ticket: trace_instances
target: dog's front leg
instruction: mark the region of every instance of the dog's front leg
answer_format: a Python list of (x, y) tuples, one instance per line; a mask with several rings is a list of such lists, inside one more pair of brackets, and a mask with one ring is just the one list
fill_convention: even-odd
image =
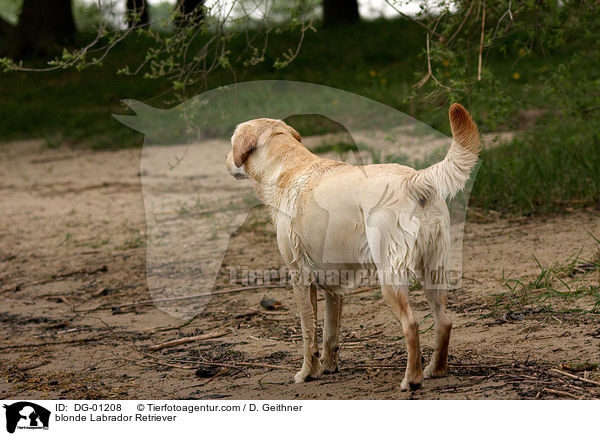
[(336, 373), (339, 369), (338, 359), (339, 351), (339, 335), (343, 301), (343, 297), (327, 290), (325, 293), (325, 310), (323, 340), (323, 355), (320, 363), (321, 369), (323, 373)]
[(304, 348), (302, 369), (295, 375), (295, 383), (305, 382), (318, 375), (319, 371), (319, 356), (317, 336), (317, 304), (316, 285), (312, 283), (303, 283), (299, 280), (294, 285), (294, 292), (301, 320), (301, 325)]

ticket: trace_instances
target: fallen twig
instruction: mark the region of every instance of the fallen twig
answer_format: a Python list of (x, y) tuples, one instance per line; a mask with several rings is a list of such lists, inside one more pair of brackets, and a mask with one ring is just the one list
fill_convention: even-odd
[(544, 388), (540, 391), (543, 392), (547, 392), (552, 394), (565, 396), (576, 399), (585, 399), (585, 397), (575, 395), (571, 393), (564, 391), (557, 390), (549, 388)]
[(255, 316), (260, 314), (262, 312), (259, 310), (253, 310), (244, 313), (238, 314), (233, 317), (236, 319), (245, 318)]
[(159, 327), (161, 328), (149, 329), (156, 332), (164, 332), (166, 331), (180, 329), (187, 326), (200, 317), (201, 313), (198, 313), (188, 320), (180, 324), (173, 326)]
[[(200, 317), (201, 313), (194, 315), (194, 316), (188, 320), (180, 324), (172, 326), (168, 326), (151, 329), (148, 330), (158, 332), (163, 332), (167, 331), (180, 329), (185, 327), (189, 325), (193, 322)], [(271, 312), (263, 312), (259, 310), (253, 310), (240, 314), (234, 315), (234, 319), (240, 319), (258, 315), (263, 314), (267, 314)], [(277, 312), (276, 314), (286, 314), (290, 312)]]
[(483, 282), (478, 280), (471, 277), (469, 277), (465, 275), (462, 276), (463, 279), (471, 281), (478, 284), (483, 284)]
[(588, 379), (571, 374), (567, 372), (561, 371), (562, 370), (552, 368), (550, 371), (557, 373), (582, 381), (598, 386), (600, 386), (600, 382), (593, 380)]
[(264, 364), (248, 362), (235, 362), (234, 365), (248, 367), (264, 368), (275, 369), (279, 369), (283, 370), (294, 371), (295, 369), (291, 367), (284, 366), (278, 365)]
[(90, 270), (77, 270), (66, 273), (52, 275), (48, 278), (35, 281), (27, 283), (27, 282), (20, 283), (16, 285), (2, 289), (1, 292), (17, 291), (25, 287), (29, 287), (48, 283), (61, 280), (75, 275), (84, 274), (90, 275), (95, 274), (99, 272), (106, 272), (108, 269), (106, 265), (101, 265), (103, 266)]
[(202, 293), (185, 296), (168, 298), (144, 300), (136, 302), (126, 303), (118, 305), (114, 305), (109, 303), (104, 303), (90, 309), (77, 309), (76, 312), (91, 312), (105, 308), (120, 308), (133, 307), (159, 303), (166, 302), (182, 301), (199, 298), (208, 297), (219, 295), (236, 293), (251, 290), (271, 288), (286, 288), (288, 285), (258, 285), (254, 286), (248, 286), (239, 288), (222, 290)]
[(158, 344), (148, 347), (149, 350), (153, 351), (157, 351), (166, 348), (174, 347), (180, 345), (210, 339), (212, 339), (224, 336), (230, 333), (228, 330), (224, 332), (220, 332), (186, 337), (173, 340)]
[(357, 365), (359, 366), (345, 367), (341, 368), (344, 370), (371, 370), (386, 369), (405, 370), (406, 368), (405, 366), (389, 365)]
[(285, 366), (266, 364), (257, 363), (251, 362), (242, 362), (222, 363), (216, 362), (200, 361), (194, 366), (186, 366), (168, 363), (169, 362), (162, 362), (152, 357), (151, 356), (151, 360), (158, 364), (171, 367), (188, 370), (193, 370), (198, 369), (199, 364), (200, 365), (217, 366), (227, 368), (242, 369), (239, 367), (251, 367), (260, 368), (277, 369), (290, 371), (294, 371), (294, 368)]
[(31, 348), (48, 346), (65, 344), (78, 343), (83, 343), (96, 341), (102, 338), (82, 338), (80, 339), (76, 339), (60, 341), (48, 342), (37, 343), (23, 344), (9, 345), (0, 347), (0, 350), (12, 349), (25, 348)]
[(206, 385), (216, 378), (217, 378), (225, 374), (229, 371), (230, 371), (230, 368), (223, 368), (223, 369), (213, 376), (209, 378), (202, 383), (183, 387), (176, 390), (173, 392), (179, 392), (183, 390), (199, 387), (205, 386)]
[(46, 365), (50, 363), (52, 361), (48, 360), (44, 360), (44, 361), (33, 362), (26, 364), (19, 365), (17, 366), (18, 370), (23, 371), (25, 371), (35, 369)]

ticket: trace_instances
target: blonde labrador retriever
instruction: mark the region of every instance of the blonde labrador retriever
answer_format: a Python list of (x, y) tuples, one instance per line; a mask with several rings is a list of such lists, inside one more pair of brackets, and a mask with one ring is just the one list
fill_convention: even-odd
[[(397, 164), (381, 164), (357, 166), (316, 156), (303, 145), (299, 133), (281, 120), (255, 119), (238, 125), (232, 137), (232, 150), (227, 156), (226, 167), (235, 178), (249, 178), (262, 201), (269, 207), (277, 236), (278, 248), (291, 274), (293, 289), (300, 314), (304, 345), (303, 366), (294, 378), (297, 383), (338, 370), (339, 334), (343, 297), (366, 274), (377, 273), (383, 298), (401, 324), (406, 339), (408, 356), (405, 376), (400, 385), (402, 390), (419, 388), (424, 378), (446, 376), (449, 337), (452, 325), (445, 312), (448, 277), (446, 271), (450, 249), (449, 216), (446, 200), (463, 189), (478, 158), (480, 143), (477, 127), (466, 110), (460, 104), (453, 104), (449, 111), (453, 140), (445, 159), (420, 171)], [(435, 350), (428, 366), (422, 370), (417, 323), (408, 301), (409, 279), (417, 276), (424, 282), (425, 294), (433, 314), (437, 335)], [(317, 338), (317, 285), (325, 291), (323, 353), (319, 353)], [(324, 271), (337, 273), (333, 280), (318, 283), (316, 278)]]

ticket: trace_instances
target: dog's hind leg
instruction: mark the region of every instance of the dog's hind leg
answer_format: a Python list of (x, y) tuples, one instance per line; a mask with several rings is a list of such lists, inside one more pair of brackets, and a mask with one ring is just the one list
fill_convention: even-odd
[(447, 298), (445, 289), (425, 288), (425, 294), (430, 306), (433, 315), (437, 336), (435, 348), (432, 357), (431, 361), (424, 370), (424, 374), (425, 378), (436, 377), (442, 377), (446, 375), (447, 371), (448, 347), (452, 325), (446, 314), (446, 310)]
[(336, 373), (339, 369), (338, 363), (339, 347), (339, 339), (340, 325), (343, 302), (343, 297), (335, 293), (329, 291), (325, 291), (325, 310), (324, 323), (323, 346), (323, 353), (321, 361), (321, 369), (323, 373)]
[(295, 383), (305, 382), (318, 375), (319, 371), (319, 352), (317, 336), (317, 304), (316, 285), (313, 283), (306, 283), (304, 279), (295, 280), (293, 285), (295, 297), (301, 320), (301, 325), (303, 340), (303, 364), (302, 368), (295, 376)]
[(401, 390), (418, 389), (422, 382), (423, 376), (420, 347), (418, 333), (418, 324), (414, 317), (408, 301), (408, 285), (402, 285), (396, 286), (382, 285), (382, 291), (383, 299), (387, 303), (395, 317), (401, 322), (406, 341), (408, 358), (405, 376), (401, 383)]

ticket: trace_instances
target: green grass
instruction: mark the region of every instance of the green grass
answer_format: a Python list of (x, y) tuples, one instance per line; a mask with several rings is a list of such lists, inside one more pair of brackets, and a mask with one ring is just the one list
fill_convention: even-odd
[(522, 138), (518, 138), (507, 144), (483, 150), (482, 155), (483, 163), (475, 182), (471, 198), (471, 205), (503, 212), (525, 215), (544, 213), (576, 207), (593, 206), (597, 207), (600, 201), (600, 123), (592, 120), (582, 120), (568, 124), (561, 123), (560, 118), (549, 122), (550, 127), (540, 130), (536, 130)]
[[(538, 275), (532, 280), (527, 280), (516, 278), (502, 279), (507, 291), (496, 295), (494, 303), (490, 304), (490, 311), (486, 316), (498, 316), (502, 314), (542, 314), (546, 316), (561, 314), (583, 315), (600, 313), (600, 240), (591, 235), (598, 244), (596, 250), (590, 259), (582, 258), (579, 254), (568, 259), (562, 264), (544, 266), (534, 257), (539, 269)], [(578, 305), (584, 307), (573, 307), (579, 299), (585, 299), (585, 303)]]

